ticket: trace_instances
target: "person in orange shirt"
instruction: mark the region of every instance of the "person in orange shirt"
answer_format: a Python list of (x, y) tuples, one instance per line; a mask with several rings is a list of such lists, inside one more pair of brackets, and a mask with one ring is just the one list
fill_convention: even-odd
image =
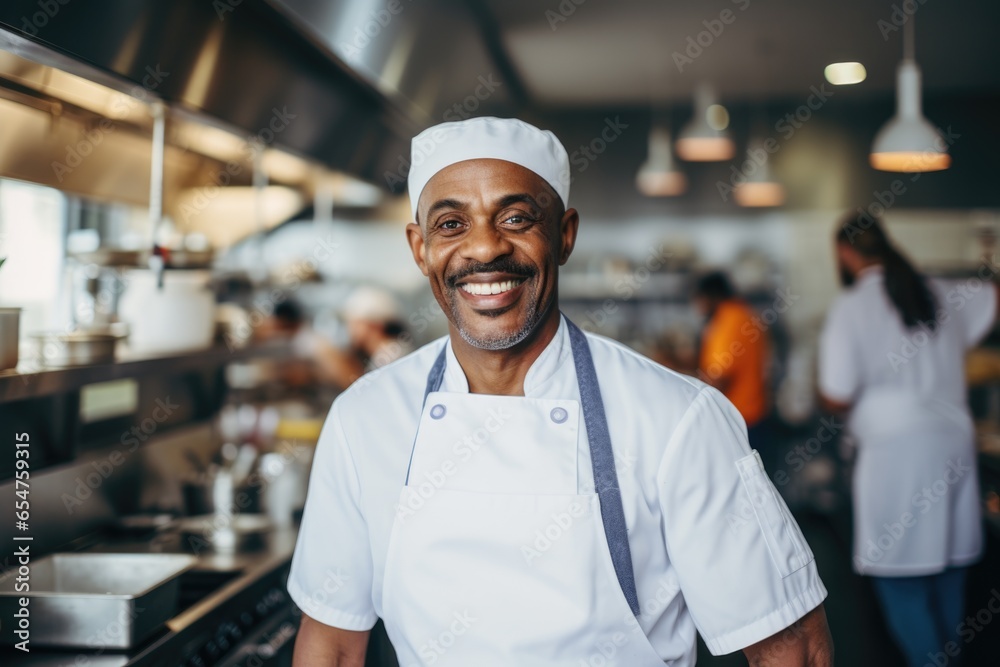
[(721, 272), (712, 272), (702, 277), (695, 286), (694, 306), (707, 320), (702, 334), (698, 378), (718, 389), (732, 402), (746, 422), (750, 446), (764, 454), (768, 453), (767, 420), (770, 409), (769, 392), (766, 384), (769, 342), (765, 331), (754, 322), (756, 314), (742, 299), (738, 298), (727, 276)]

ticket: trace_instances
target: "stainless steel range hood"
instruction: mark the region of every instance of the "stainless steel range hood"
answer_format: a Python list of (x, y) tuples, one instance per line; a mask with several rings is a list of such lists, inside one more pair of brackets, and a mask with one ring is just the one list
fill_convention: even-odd
[(422, 127), (444, 120), (456, 120), (474, 115), (511, 115), (523, 112), (528, 100), (519, 76), (506, 54), (497, 22), (485, 0), (437, 0), (433, 2), (419, 2), (411, 0), (270, 0), (274, 7), (286, 15), (301, 31), (344, 62), (402, 109)]
[[(302, 34), (285, 13), (263, 0), (170, 0), (89, 0), (85, 2), (7, 0), (0, 5), (0, 47), (17, 57), (93, 78), (96, 71), (104, 80), (100, 82), (123, 92), (164, 99), (174, 110), (190, 110), (198, 115), (218, 120), (222, 125), (315, 160), (332, 168), (384, 185), (384, 172), (398, 170), (398, 157), (407, 153), (408, 138), (420, 126), (369, 81), (353, 72), (321, 44)], [(53, 158), (75, 143), (74, 135), (52, 131), (69, 107), (44, 90), (18, 100), (17, 81), (5, 86), (5, 104), (18, 104), (35, 112), (34, 120), (23, 122), (37, 126), (18, 143), (17, 137), (4, 136), (4, 152), (10, 152), (9, 163), (33, 146), (36, 153), (52, 151)], [(122, 191), (132, 192), (128, 173), (115, 173), (113, 155), (149, 150), (125, 141), (128, 131), (115, 137), (116, 147), (106, 162), (92, 162), (110, 184), (103, 191), (112, 191), (125, 179)], [(145, 121), (139, 118), (115, 119), (141, 134)], [(30, 169), (19, 177), (36, 180)], [(43, 129), (49, 132), (45, 141), (39, 143)], [(195, 159), (181, 154), (172, 159)]]

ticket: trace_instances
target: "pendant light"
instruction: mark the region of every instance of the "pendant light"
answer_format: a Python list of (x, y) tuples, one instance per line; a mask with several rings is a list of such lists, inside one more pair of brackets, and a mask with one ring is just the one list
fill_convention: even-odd
[(758, 109), (751, 137), (746, 153), (747, 160), (740, 166), (743, 171), (744, 181), (736, 186), (733, 192), (734, 199), (739, 206), (755, 208), (773, 207), (782, 205), (787, 197), (783, 184), (776, 179), (770, 166), (771, 153), (766, 150), (767, 129), (766, 114), (762, 104)]
[[(686, 192), (688, 184), (686, 176), (674, 163), (670, 113), (657, 100), (657, 91), (668, 90), (667, 79), (671, 70), (666, 64), (666, 57), (658, 63), (656, 59), (649, 61), (654, 68), (650, 73), (650, 127), (647, 158), (640, 167), (636, 175), (636, 187), (641, 194), (648, 197), (672, 197)], [(655, 69), (657, 64), (661, 66), (660, 70)]]
[(947, 151), (947, 145), (938, 130), (923, 116), (921, 108), (921, 74), (914, 58), (914, 15), (909, 15), (904, 30), (904, 57), (897, 70), (897, 114), (885, 124), (875, 137), (870, 156), (870, 165), (879, 170), (897, 172), (923, 172), (947, 169), (950, 165), (951, 159)]
[(654, 126), (650, 132), (648, 146), (648, 157), (639, 170), (636, 177), (636, 184), (638, 189), (643, 195), (651, 197), (667, 197), (680, 195), (687, 190), (687, 179), (683, 172), (676, 168), (673, 158), (670, 131), (664, 126)]
[[(732, 159), (735, 154), (735, 143), (725, 130), (728, 124), (728, 117), (723, 108), (716, 104), (713, 92), (707, 84), (702, 83), (696, 88), (694, 103), (694, 116), (682, 130), (676, 143), (677, 155), (687, 161), (723, 161)], [(715, 118), (720, 110), (725, 120), (721, 123)]]
[(775, 179), (769, 166), (769, 156), (764, 147), (764, 142), (758, 138), (751, 142), (748, 149), (748, 155), (763, 155), (767, 156), (762, 164), (758, 164), (751, 159), (749, 161), (757, 166), (755, 170), (747, 176), (746, 181), (738, 185), (733, 192), (734, 199), (739, 206), (758, 208), (780, 206), (785, 202), (786, 194), (783, 184)]

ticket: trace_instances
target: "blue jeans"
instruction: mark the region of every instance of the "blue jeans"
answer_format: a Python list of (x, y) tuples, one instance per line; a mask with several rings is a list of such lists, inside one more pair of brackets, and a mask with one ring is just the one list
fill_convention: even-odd
[(965, 597), (964, 592), (967, 568), (948, 568), (939, 574), (914, 577), (872, 577), (874, 587), (890, 632), (905, 656), (909, 667), (960, 665), (960, 656), (952, 657), (956, 649), (948, 645), (952, 641), (959, 651), (965, 644), (959, 639), (958, 628), (963, 621)]

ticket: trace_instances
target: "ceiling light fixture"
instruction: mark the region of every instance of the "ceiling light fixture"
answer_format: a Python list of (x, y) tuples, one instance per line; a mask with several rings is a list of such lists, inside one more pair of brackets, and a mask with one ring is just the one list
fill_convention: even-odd
[(687, 179), (683, 172), (677, 169), (673, 159), (670, 132), (664, 127), (654, 127), (650, 130), (647, 159), (640, 168), (636, 177), (636, 184), (638, 189), (643, 195), (651, 197), (667, 197), (680, 195), (687, 190)]
[[(728, 114), (722, 106), (716, 104), (711, 88), (706, 84), (699, 84), (695, 92), (694, 116), (682, 130), (676, 143), (676, 149), (679, 157), (687, 161), (723, 161), (732, 159), (735, 154), (735, 145), (732, 139), (724, 129), (728, 124)], [(714, 106), (719, 107), (725, 114), (724, 121), (718, 109), (709, 110)]]
[[(746, 175), (746, 180), (738, 185), (733, 192), (734, 199), (739, 206), (757, 208), (781, 206), (786, 200), (786, 192), (784, 186), (773, 177), (769, 164), (771, 155), (766, 151), (764, 142), (760, 137), (750, 142), (747, 152), (749, 163), (757, 166)], [(752, 156), (764, 156), (763, 162), (757, 162)]]
[(881, 129), (874, 140), (870, 156), (870, 164), (874, 169), (896, 172), (926, 172), (947, 169), (951, 162), (946, 143), (938, 130), (923, 116), (921, 108), (921, 74), (914, 58), (914, 25), (915, 17), (910, 15), (904, 29), (904, 58), (897, 69), (897, 113)]
[(828, 65), (824, 70), (824, 75), (827, 81), (833, 85), (852, 85), (860, 83), (866, 79), (867, 73), (866, 68), (859, 62), (839, 62)]

